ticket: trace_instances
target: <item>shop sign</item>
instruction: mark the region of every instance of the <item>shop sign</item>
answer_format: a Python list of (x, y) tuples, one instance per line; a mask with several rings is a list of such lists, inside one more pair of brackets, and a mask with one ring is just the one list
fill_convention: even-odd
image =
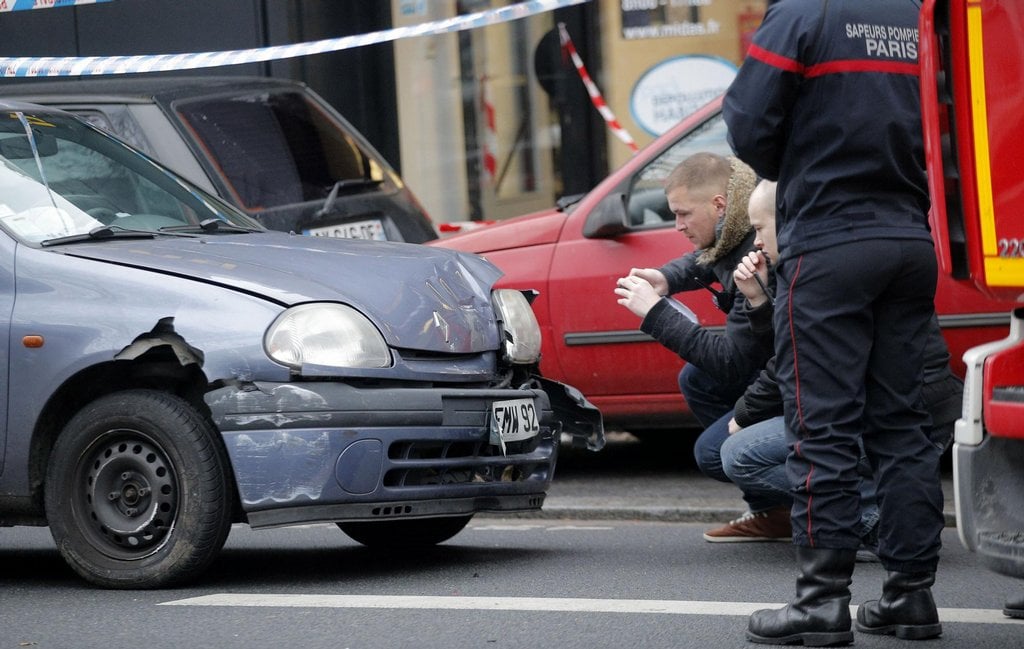
[(671, 37), (711, 36), (721, 32), (721, 24), (712, 18), (706, 21), (701, 20), (700, 9), (711, 5), (714, 0), (620, 0), (622, 35), (625, 40)]
[(723, 58), (703, 55), (689, 55), (670, 58), (660, 62), (646, 71), (633, 87), (630, 98), (630, 108), (634, 121), (652, 136), (658, 136), (682, 119), (725, 91), (735, 76), (737, 67)]

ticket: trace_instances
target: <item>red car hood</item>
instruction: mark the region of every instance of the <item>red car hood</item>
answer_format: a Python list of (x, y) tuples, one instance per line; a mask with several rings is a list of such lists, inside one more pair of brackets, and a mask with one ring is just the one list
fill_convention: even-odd
[(567, 218), (567, 214), (556, 209), (551, 209), (501, 221), (497, 223), (448, 237), (444, 239), (429, 241), (425, 245), (444, 247), (477, 254), (483, 254), (503, 249), (518, 248), (555, 243)]

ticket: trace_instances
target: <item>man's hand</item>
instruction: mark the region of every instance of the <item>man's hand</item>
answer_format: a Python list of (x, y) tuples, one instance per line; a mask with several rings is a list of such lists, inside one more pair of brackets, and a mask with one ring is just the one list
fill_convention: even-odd
[(639, 317), (644, 319), (651, 308), (662, 298), (648, 280), (632, 274), (626, 277), (619, 278), (616, 283), (615, 294), (620, 298), (616, 301)]
[(768, 269), (763, 253), (759, 251), (751, 251), (742, 258), (734, 271), (733, 277), (737, 288), (742, 292), (747, 299), (751, 307), (756, 307), (760, 306), (768, 301), (768, 296), (762, 287), (767, 285)]
[(728, 433), (731, 435), (742, 430), (742, 427), (738, 425), (734, 417), (729, 419), (728, 426)]
[(644, 280), (652, 286), (659, 296), (664, 296), (668, 294), (668, 282), (665, 276), (660, 270), (652, 268), (632, 268), (629, 273), (629, 277), (637, 277)]

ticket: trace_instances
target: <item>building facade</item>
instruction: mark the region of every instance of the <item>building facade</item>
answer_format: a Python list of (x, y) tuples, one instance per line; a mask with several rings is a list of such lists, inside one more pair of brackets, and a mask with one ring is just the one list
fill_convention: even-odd
[[(256, 74), (301, 79), (339, 109), (401, 173), (436, 222), (501, 219), (549, 207), (561, 196), (584, 192), (674, 122), (727, 87), (765, 10), (765, 0), (593, 0), (483, 27), (409, 38), (311, 56), (196, 70), (188, 74)], [(518, 0), (377, 0), (368, 3), (321, 0), (116, 0), (92, 5), (0, 13), (0, 56), (86, 56), (201, 52), (255, 48), (375, 32), (489, 12), (516, 4)], [(595, 100), (606, 107), (603, 114), (595, 107)]]

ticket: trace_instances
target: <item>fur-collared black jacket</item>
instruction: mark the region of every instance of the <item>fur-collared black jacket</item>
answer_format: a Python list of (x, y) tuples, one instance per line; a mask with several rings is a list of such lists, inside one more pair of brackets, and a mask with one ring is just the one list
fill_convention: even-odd
[(773, 337), (771, 327), (766, 331), (754, 331), (748, 322), (745, 296), (734, 287), (733, 272), (742, 257), (754, 249), (755, 234), (750, 225), (747, 210), (750, 195), (757, 180), (752, 170), (737, 159), (729, 158), (734, 170), (727, 191), (727, 207), (721, 230), (712, 246), (688, 254), (670, 262), (660, 269), (668, 281), (670, 295), (681, 292), (701, 290), (719, 284), (717, 302), (727, 315), (724, 333), (712, 330), (691, 321), (671, 304), (670, 297), (662, 298), (649, 312), (639, 327), (660, 343), (723, 384), (735, 384), (751, 380), (773, 353)]

